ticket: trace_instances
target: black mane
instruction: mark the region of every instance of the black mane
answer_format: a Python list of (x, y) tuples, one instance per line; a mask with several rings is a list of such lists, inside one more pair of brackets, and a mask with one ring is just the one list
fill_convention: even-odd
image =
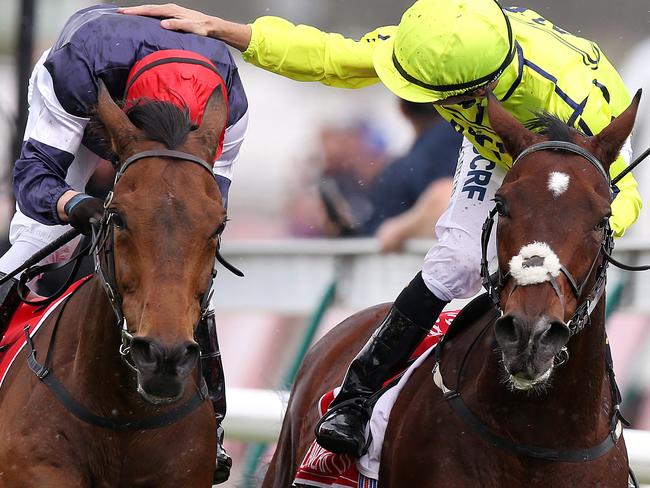
[(574, 142), (574, 137), (577, 131), (555, 116), (546, 112), (536, 113), (534, 118), (525, 124), (526, 128), (542, 135), (547, 136), (550, 140), (568, 142)]
[(182, 109), (171, 103), (162, 101), (150, 100), (140, 100), (126, 110), (126, 114), (134, 125), (139, 129), (143, 131), (148, 139), (160, 142), (166, 145), (168, 149), (174, 149), (181, 145), (186, 139), (190, 131), (195, 128), (190, 119), (189, 112), (187, 108)]

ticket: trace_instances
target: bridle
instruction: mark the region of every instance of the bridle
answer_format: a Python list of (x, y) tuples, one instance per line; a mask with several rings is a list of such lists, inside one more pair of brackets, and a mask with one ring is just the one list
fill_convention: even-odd
[[(74, 398), (52, 371), (51, 362), (52, 353), (63, 310), (69, 302), (70, 294), (65, 300), (54, 324), (47, 353), (44, 364), (38, 361), (35, 348), (28, 328), (24, 329), (28, 351), (28, 365), (32, 372), (46, 385), (57, 400), (73, 415), (87, 424), (116, 431), (138, 431), (156, 429), (170, 425), (192, 413), (208, 398), (208, 390), (201, 371), (201, 360), (198, 361), (199, 384), (195, 393), (186, 401), (174, 409), (141, 419), (132, 419), (113, 416), (103, 416), (95, 413)], [(91, 250), (95, 265), (95, 272), (102, 284), (116, 318), (121, 337), (119, 352), (123, 362), (133, 371), (138, 372), (137, 368), (130, 360), (130, 346), (134, 335), (129, 331), (122, 307), (122, 299), (118, 292), (115, 278), (114, 243), (115, 212), (110, 208), (113, 196), (112, 190), (105, 200), (102, 221), (93, 223), (93, 230)], [(212, 167), (206, 161), (191, 154), (179, 151), (162, 149), (139, 152), (123, 162), (115, 177), (115, 185), (130, 166), (142, 159), (152, 157), (166, 157), (191, 162), (199, 165), (208, 171), (213, 179)], [(208, 315), (213, 283), (216, 276), (216, 267), (213, 261), (209, 282), (206, 291), (200, 299), (200, 316), (194, 328)], [(220, 262), (230, 271), (239, 276), (244, 274), (224, 259), (219, 252), (220, 232), (215, 235), (218, 239), (215, 260)], [(75, 233), (67, 233), (56, 246), (74, 237)], [(50, 253), (53, 246), (47, 246)]]
[[(590, 323), (590, 316), (605, 292), (607, 269), (609, 263), (626, 270), (633, 271), (650, 270), (650, 266), (631, 266), (620, 263), (612, 257), (614, 246), (613, 232), (608, 221), (603, 228), (603, 235), (598, 252), (595, 256), (584, 280), (580, 283), (564, 265), (560, 265), (560, 271), (569, 284), (575, 298), (580, 303), (571, 318), (567, 323), (571, 336), (581, 331)], [(503, 314), (500, 299), (501, 293), (511, 276), (511, 272), (504, 273), (499, 268), (494, 276), (489, 273), (488, 246), (498, 209), (496, 204), (489, 214), (482, 228), (481, 243), (481, 273), (482, 283), (498, 312)], [(580, 156), (594, 167), (606, 182), (610, 193), (610, 199), (614, 194), (613, 185), (607, 172), (600, 161), (585, 149), (573, 143), (562, 141), (546, 141), (530, 146), (515, 159), (513, 166), (526, 157), (533, 153), (545, 150), (558, 150), (572, 153)], [(564, 297), (555, 277), (549, 276), (549, 282), (560, 300), (564, 306)], [(589, 292), (585, 295), (586, 285), (595, 273), (595, 280)], [(566, 355), (566, 348), (559, 354)], [(510, 294), (519, 286), (515, 285)], [(603, 258), (599, 264), (601, 253)], [(562, 362), (567, 359), (563, 357)]]
[[(576, 300), (579, 304), (573, 315), (566, 323), (571, 337), (578, 333), (591, 323), (590, 318), (605, 292), (608, 264), (630, 271), (642, 271), (650, 269), (650, 266), (632, 266), (621, 263), (612, 257), (614, 246), (613, 232), (608, 220), (603, 228), (603, 235), (600, 246), (583, 281), (579, 283), (574, 276), (564, 265), (560, 264), (560, 272), (566, 279)], [(489, 274), (488, 247), (499, 205), (494, 206), (483, 225), (481, 239), (481, 273), (482, 283), (498, 313), (503, 314), (500, 296), (511, 276), (510, 270), (504, 274), (499, 267), (494, 275)], [(593, 166), (607, 183), (611, 200), (614, 196), (614, 184), (621, 179), (621, 174), (613, 182), (599, 160), (592, 154), (577, 144), (564, 141), (546, 141), (529, 146), (513, 161), (513, 166), (529, 155), (541, 151), (550, 150), (570, 152), (579, 156)], [(569, 359), (568, 347), (563, 347), (557, 355), (554, 362), (557, 367)], [(548, 280), (563, 306), (565, 301), (555, 277), (549, 275)], [(587, 284), (594, 275), (593, 286), (585, 295)], [(510, 292), (511, 296), (519, 285), (515, 284)]]
[[(551, 461), (568, 462), (584, 462), (593, 460), (607, 453), (616, 445), (622, 430), (622, 423), (629, 425), (620, 412), (621, 395), (615, 380), (611, 352), (607, 343), (605, 353), (606, 371), (609, 379), (612, 402), (612, 412), (607, 436), (594, 446), (581, 449), (555, 449), (529, 445), (518, 444), (493, 432), (483, 421), (468, 408), (461, 397), (460, 382), (466, 362), (472, 349), (487, 332), (493, 321), (488, 321), (466, 352), (458, 369), (455, 389), (450, 389), (445, 385), (440, 369), (440, 364), (443, 348), (450, 334), (445, 335), (434, 351), (435, 363), (433, 374), (434, 383), (440, 388), (452, 410), (477, 432), (484, 440), (495, 446), (518, 455)], [(604, 295), (605, 289), (607, 267), (609, 263), (626, 270), (635, 271), (649, 270), (650, 266), (630, 266), (620, 263), (611, 256), (614, 247), (613, 232), (608, 223), (603, 227), (603, 237), (598, 251), (584, 280), (579, 283), (568, 269), (560, 264), (560, 272), (568, 282), (576, 299), (580, 303), (572, 317), (567, 323), (572, 337), (591, 323), (590, 316)], [(498, 203), (489, 214), (482, 228), (481, 245), (481, 275), (483, 285), (487, 291), (486, 303), (491, 302), (499, 315), (503, 314), (500, 295), (511, 275), (510, 271), (504, 274), (499, 268), (493, 277), (489, 273), (488, 246), (495, 218), (498, 212)], [(533, 153), (545, 150), (559, 150), (579, 155), (594, 167), (607, 183), (611, 197), (613, 194), (613, 186), (623, 175), (611, 181), (607, 172), (597, 158), (583, 148), (573, 143), (561, 141), (547, 141), (530, 146), (517, 157), (513, 165)], [(567, 348), (563, 348), (554, 360), (556, 367), (568, 360)], [(554, 277), (549, 277), (551, 285), (563, 304), (564, 299), (557, 281)], [(590, 289), (586, 294), (587, 285), (595, 274), (594, 282)]]
[[(104, 215), (101, 221), (93, 227), (93, 241), (92, 252), (95, 265), (95, 273), (99, 278), (107, 295), (112, 309), (116, 317), (121, 336), (121, 342), (119, 350), (121, 358), (128, 367), (137, 372), (137, 367), (130, 361), (130, 347), (134, 334), (128, 330), (128, 325), (122, 309), (122, 299), (117, 289), (115, 272), (114, 249), (114, 233), (116, 213), (110, 207), (114, 195), (112, 190), (107, 196), (104, 205)], [(158, 149), (139, 152), (129, 157), (120, 166), (115, 176), (114, 188), (128, 168), (142, 159), (153, 157), (160, 157), (171, 158), (194, 163), (205, 169), (214, 180), (212, 166), (202, 159), (186, 152), (166, 149)], [(213, 283), (217, 273), (215, 262), (213, 262), (208, 285), (200, 300), (200, 315), (193, 329), (205, 318), (208, 312), (212, 294)], [(219, 251), (221, 234), (217, 234), (218, 241), (215, 256), (215, 261), (219, 261), (230, 271), (239, 276), (243, 276), (242, 272), (225, 260)], [(105, 263), (105, 268), (102, 264), (102, 255)]]

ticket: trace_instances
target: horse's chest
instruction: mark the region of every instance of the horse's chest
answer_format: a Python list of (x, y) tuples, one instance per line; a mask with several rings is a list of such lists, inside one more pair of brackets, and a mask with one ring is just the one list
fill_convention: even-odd
[(627, 488), (627, 474), (626, 461), (621, 453), (616, 452), (588, 463), (565, 463), (520, 459), (484, 446), (475, 444), (473, 449), (470, 444), (463, 449), (448, 446), (443, 449), (432, 449), (426, 457), (413, 453), (411, 463), (403, 462), (398, 466), (393, 465), (384, 472), (379, 485), (386, 488), (403, 488), (415, 486), (419, 488), (437, 488), (441, 487), (468, 488), (553, 488), (577, 487), (586, 488)]

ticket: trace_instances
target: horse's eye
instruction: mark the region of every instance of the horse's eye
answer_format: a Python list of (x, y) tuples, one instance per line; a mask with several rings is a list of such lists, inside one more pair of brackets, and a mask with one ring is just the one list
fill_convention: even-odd
[(506, 217), (508, 215), (507, 208), (506, 204), (504, 200), (498, 197), (497, 197), (492, 200), (496, 203), (495, 204), (498, 215), (502, 217)]
[(227, 223), (228, 219), (225, 219), (220, 225), (217, 229), (213, 235), (214, 238), (216, 238), (220, 237), (223, 232), (224, 231), (226, 226), (226, 221)]
[(121, 215), (116, 211), (112, 211), (111, 214), (111, 220), (114, 226), (118, 229), (122, 230), (126, 228), (126, 224), (125, 221)]
[(606, 228), (609, 222), (609, 217), (605, 217), (595, 226), (594, 230), (597, 231), (601, 231)]

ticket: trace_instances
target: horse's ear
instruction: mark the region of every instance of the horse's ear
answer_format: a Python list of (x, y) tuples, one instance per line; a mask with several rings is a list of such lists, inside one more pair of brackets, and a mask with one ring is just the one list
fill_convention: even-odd
[(503, 142), (508, 153), (514, 160), (526, 148), (539, 141), (541, 137), (528, 129), (509, 113), (507, 112), (499, 101), (489, 89), (488, 91), (488, 114), (490, 125)]
[(102, 80), (99, 83), (98, 102), (96, 112), (99, 119), (105, 128), (111, 140), (111, 144), (114, 152), (119, 155), (123, 147), (137, 135), (139, 131), (132, 123), (122, 109), (115, 103)]
[(630, 135), (634, 126), (635, 121), (642, 93), (642, 90), (638, 90), (629, 107), (615, 119), (597, 135), (588, 139), (589, 151), (596, 156), (607, 169), (617, 158), (621, 149)]
[(228, 113), (227, 104), (220, 86), (213, 91), (206, 104), (200, 126), (194, 133), (193, 138), (203, 146), (211, 151), (211, 157), (216, 152), (219, 141), (225, 127), (227, 120)]

